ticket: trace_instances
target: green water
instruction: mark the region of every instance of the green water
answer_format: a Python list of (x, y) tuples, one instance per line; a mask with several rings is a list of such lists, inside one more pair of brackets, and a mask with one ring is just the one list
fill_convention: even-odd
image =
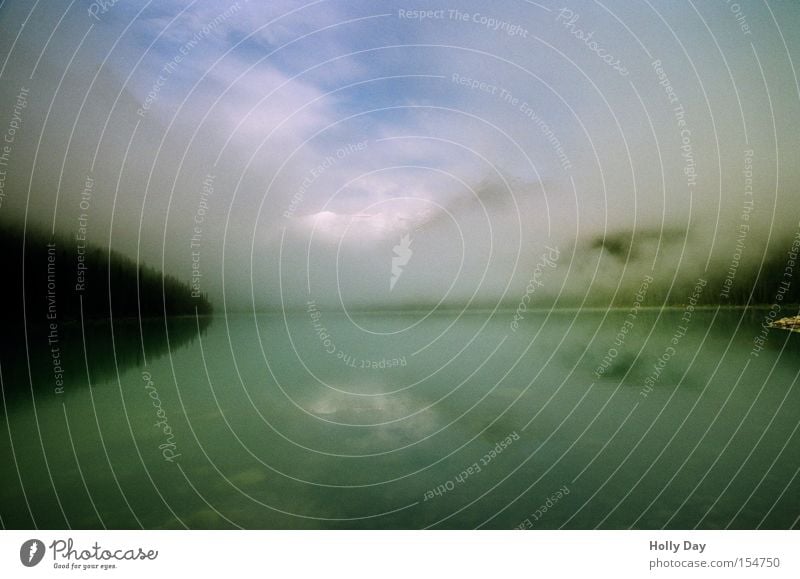
[(513, 312), (345, 314), (325, 311), (215, 318), (198, 329), (195, 319), (163, 323), (115, 325), (113, 339), (109, 329), (64, 328), (64, 392), (56, 393), (52, 369), (42, 339), (2, 361), (4, 409), (0, 431), (0, 516), (6, 528), (474, 528), (784, 528), (797, 527), (800, 510), (800, 455), (798, 451), (800, 335), (770, 329), (761, 350), (753, 350), (766, 311), (710, 310), (695, 312), (687, 323), (678, 309), (641, 311), (629, 327), (625, 311), (562, 311), (527, 314), (517, 331), (510, 329)]

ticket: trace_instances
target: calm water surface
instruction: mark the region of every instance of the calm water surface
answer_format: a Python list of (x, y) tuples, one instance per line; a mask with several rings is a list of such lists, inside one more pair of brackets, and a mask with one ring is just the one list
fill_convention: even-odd
[(800, 454), (798, 450), (800, 335), (770, 329), (762, 350), (754, 349), (765, 311), (703, 310), (684, 320), (682, 310), (641, 311), (630, 329), (625, 311), (562, 311), (528, 314), (517, 332), (510, 328), (512, 312), (353, 314), (311, 310), (287, 314), (217, 317), (198, 328), (195, 320), (148, 323), (139, 334), (138, 324), (115, 324), (113, 337), (106, 325), (64, 328), (64, 393), (55, 391), (52, 363), (42, 337), (31, 334), (30, 367), (24, 349), (3, 359), (0, 513), (4, 527), (81, 528), (476, 528), (726, 528), (797, 528), (800, 511)]

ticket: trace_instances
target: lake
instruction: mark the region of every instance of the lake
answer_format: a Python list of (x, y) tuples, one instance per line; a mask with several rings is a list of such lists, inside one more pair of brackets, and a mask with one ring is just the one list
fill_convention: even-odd
[(797, 528), (800, 511), (798, 428), (800, 421), (800, 335), (761, 327), (768, 310), (718, 309), (688, 310), (562, 310), (530, 312), (512, 329), (513, 311), (334, 312), (312, 304), (307, 310), (251, 316), (241, 314), (164, 322), (63, 325), (60, 336), (62, 385), (58, 390), (52, 350), (44, 333), (29, 332), (29, 349), (5, 350), (2, 366), (4, 412), (0, 445), (0, 517), (5, 528), (621, 528)]

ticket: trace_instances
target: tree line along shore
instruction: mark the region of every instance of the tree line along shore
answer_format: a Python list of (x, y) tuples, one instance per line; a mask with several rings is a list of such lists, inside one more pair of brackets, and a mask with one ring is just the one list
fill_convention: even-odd
[(2, 225), (0, 229), (0, 245), (3, 249), (3, 265), (7, 274), (4, 283), (0, 285), (4, 316), (7, 322), (24, 321), (31, 325), (87, 319), (123, 318), (208, 315), (214, 309), (206, 294), (193, 293), (190, 284), (145, 264), (138, 264), (132, 259), (118, 252), (89, 244), (78, 244), (74, 238), (58, 234), (53, 236), (31, 228), (24, 232), (21, 227)]

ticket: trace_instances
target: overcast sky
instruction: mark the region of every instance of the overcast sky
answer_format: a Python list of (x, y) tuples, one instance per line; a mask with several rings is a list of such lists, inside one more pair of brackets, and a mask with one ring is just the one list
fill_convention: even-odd
[[(364, 305), (517, 301), (547, 251), (560, 253), (541, 295), (613, 290), (623, 280), (635, 286), (647, 271), (676, 271), (688, 279), (711, 267), (728, 267), (746, 197), (744, 171), (752, 161), (754, 211), (746, 258), (757, 262), (767, 239), (780, 242), (799, 228), (798, 167), (800, 5), (794, 2), (527, 2), (241, 2), (213, 1), (28, 2), (5, 0), (0, 11), (0, 132), (18, 124), (9, 153), (0, 221), (23, 220), (71, 235), (85, 212), (89, 238), (190, 281), (193, 263), (201, 273), (201, 288), (230, 307), (301, 305), (310, 299), (325, 304)], [(620, 260), (590, 249), (592, 237), (622, 231), (640, 232), (650, 244), (644, 253)], [(89, 208), (80, 205), (88, 176), (93, 183)], [(20, 89), (27, 89), (25, 107), (18, 106)]]

